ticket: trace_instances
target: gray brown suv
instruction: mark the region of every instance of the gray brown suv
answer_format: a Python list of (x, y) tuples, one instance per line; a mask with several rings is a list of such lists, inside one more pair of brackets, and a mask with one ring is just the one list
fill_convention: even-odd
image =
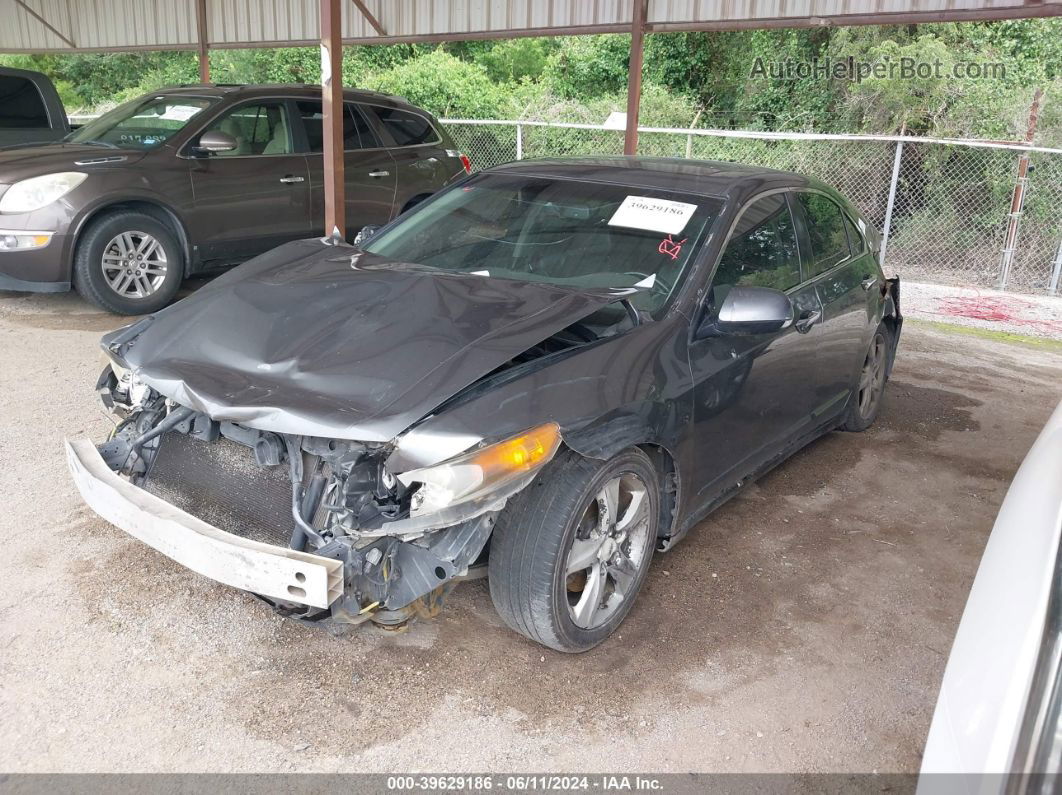
[[(234, 265), (289, 240), (321, 235), (324, 230), (321, 88), (313, 86), (244, 86), (200, 85), (158, 91), (125, 104), (82, 127), (58, 144), (0, 150), (0, 289), (57, 292), (73, 288), (98, 305), (117, 314), (140, 314), (158, 310), (174, 297), (184, 276)], [(347, 223), (352, 235), (366, 225), (381, 225), (472, 169), (433, 116), (396, 97), (363, 91), (347, 91), (344, 118)]]

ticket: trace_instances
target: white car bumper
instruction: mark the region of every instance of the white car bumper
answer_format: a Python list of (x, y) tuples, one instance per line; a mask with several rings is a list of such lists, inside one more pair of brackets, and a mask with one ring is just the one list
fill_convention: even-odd
[(65, 446), (69, 469), (83, 499), (100, 516), (144, 543), (193, 571), (227, 585), (280, 600), (326, 609), (342, 594), (343, 574), (341, 561), (250, 540), (222, 531), (128, 482), (109, 469), (90, 440), (68, 441)]

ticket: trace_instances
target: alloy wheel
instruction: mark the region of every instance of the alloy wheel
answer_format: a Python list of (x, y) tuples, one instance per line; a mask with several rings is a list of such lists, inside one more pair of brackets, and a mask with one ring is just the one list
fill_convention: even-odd
[(166, 278), (168, 262), (165, 250), (156, 237), (141, 231), (126, 231), (117, 235), (105, 246), (102, 258), (102, 270), (109, 286), (114, 292), (125, 298), (145, 298), (155, 293), (162, 285)]
[(641, 570), (647, 563), (649, 545), (646, 537), (650, 529), (648, 489), (641, 478), (631, 472), (610, 478), (584, 509), (566, 560), (565, 583), (570, 618), (576, 626), (585, 629), (594, 629), (606, 623), (626, 598), (632, 597), (637, 587)]
[(884, 335), (878, 332), (875, 336), (868, 351), (860, 376), (858, 391), (858, 401), (860, 416), (865, 419), (873, 416), (882, 393), (885, 379), (886, 361), (886, 345)]

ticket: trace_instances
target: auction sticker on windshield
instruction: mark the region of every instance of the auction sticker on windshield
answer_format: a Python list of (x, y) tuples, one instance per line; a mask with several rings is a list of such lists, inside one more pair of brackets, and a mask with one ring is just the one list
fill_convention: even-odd
[(628, 195), (608, 220), (608, 225), (638, 229), (672, 235), (678, 234), (682, 231), (689, 219), (697, 209), (698, 205), (662, 199)]

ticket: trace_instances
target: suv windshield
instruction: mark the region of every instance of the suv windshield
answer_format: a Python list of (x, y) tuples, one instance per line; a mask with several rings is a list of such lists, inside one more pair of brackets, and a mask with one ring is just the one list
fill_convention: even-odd
[(653, 313), (664, 305), (681, 281), (708, 228), (723, 206), (719, 200), (644, 188), (570, 180), (490, 174), (471, 180), (427, 203), (363, 246), (366, 251), (396, 260), (452, 271), (483, 273), (492, 277), (542, 282), (576, 289), (641, 286), (647, 289), (631, 300), (640, 308)]
[(160, 145), (184, 128), (191, 120), (216, 101), (208, 98), (176, 96), (156, 96), (127, 103), (112, 110), (69, 135), (66, 140), (70, 142), (87, 144), (98, 143), (124, 148), (151, 149)]

